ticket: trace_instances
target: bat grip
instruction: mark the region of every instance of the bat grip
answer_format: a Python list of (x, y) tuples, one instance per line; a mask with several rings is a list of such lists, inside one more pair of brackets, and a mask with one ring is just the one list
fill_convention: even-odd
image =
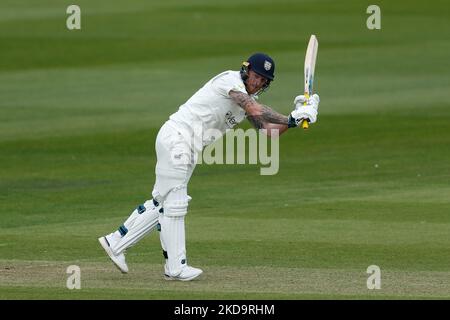
[(308, 121), (304, 120), (302, 120), (301, 127), (306, 130), (307, 128), (308, 130), (309, 126)]
[[(309, 128), (309, 124), (307, 120), (303, 119), (301, 123), (301, 127), (305, 130)], [(308, 99), (309, 99), (310, 96), (309, 93), (305, 92), (305, 98)], [(307, 104), (306, 102), (302, 105), (306, 105)]]

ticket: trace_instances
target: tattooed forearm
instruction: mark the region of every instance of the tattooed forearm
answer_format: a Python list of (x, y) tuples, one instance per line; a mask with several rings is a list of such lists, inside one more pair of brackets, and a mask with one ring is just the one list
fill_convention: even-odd
[(276, 124), (280, 124), (287, 125), (288, 121), (288, 117), (285, 116), (278, 113), (274, 111), (270, 108), (264, 105), (260, 105), (261, 109), (261, 114), (257, 115), (247, 115), (247, 118), (252, 124), (255, 128), (260, 129), (265, 128), (267, 123)]
[(230, 91), (229, 95), (240, 107), (247, 111), (246, 109), (251, 107), (252, 105), (256, 103), (254, 99), (247, 94), (241, 92), (231, 91)]
[(252, 97), (247, 94), (240, 92), (230, 91), (230, 97), (242, 108), (246, 111), (247, 118), (252, 124), (256, 129), (261, 129), (265, 128), (267, 123), (287, 125), (288, 121), (288, 117), (278, 113), (267, 106), (257, 103)]
[(261, 105), (262, 109), (262, 114), (261, 116), (264, 121), (269, 123), (280, 124), (287, 124), (288, 122), (288, 117), (278, 113), (273, 110), (269, 107), (264, 105)]
[(249, 116), (248, 114), (247, 118), (251, 124), (252, 124), (254, 128), (259, 129), (263, 129), (264, 127), (264, 122), (262, 121), (260, 116)]

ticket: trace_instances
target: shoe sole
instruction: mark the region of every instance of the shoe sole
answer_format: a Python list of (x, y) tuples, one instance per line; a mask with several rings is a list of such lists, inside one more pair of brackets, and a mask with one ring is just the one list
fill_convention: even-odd
[(166, 274), (164, 274), (164, 279), (168, 281), (176, 281), (174, 280), (183, 281), (190, 281), (194, 279), (195, 279), (200, 276), (203, 272), (202, 272), (197, 275), (188, 278), (184, 278), (172, 277)]
[(102, 247), (105, 251), (111, 260), (114, 264), (119, 270), (120, 271), (125, 274), (128, 273), (128, 270), (123, 270), (115, 260), (114, 255), (105, 237), (99, 237), (98, 240)]

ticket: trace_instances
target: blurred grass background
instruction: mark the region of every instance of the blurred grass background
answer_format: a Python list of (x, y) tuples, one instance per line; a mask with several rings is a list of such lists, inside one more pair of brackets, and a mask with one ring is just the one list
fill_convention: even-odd
[[(5, 1), (0, 2), (0, 299), (45, 298), (117, 299), (224, 298), (449, 298), (450, 148), (449, 14), (446, 1), (380, 1), (382, 30), (368, 30), (366, 25), (368, 1), (204, 1), (80, 1), (82, 30), (66, 30), (68, 1)], [(307, 133), (290, 129), (280, 140), (280, 172), (274, 176), (259, 176), (259, 165), (198, 165), (188, 189), (193, 199), (187, 219), (187, 241), (189, 262), (206, 270), (203, 279), (193, 284), (166, 284), (162, 279), (162, 258), (156, 234), (152, 234), (127, 253), (131, 273), (124, 277), (116, 271), (97, 244), (97, 238), (119, 226), (134, 207), (150, 197), (155, 162), (154, 141), (159, 127), (178, 107), (215, 74), (230, 69), (238, 70), (242, 61), (257, 50), (269, 53), (276, 61), (276, 79), (260, 101), (285, 114), (291, 110), (293, 98), (303, 90), (303, 60), (310, 33), (320, 39), (315, 88), (321, 97), (319, 120)], [(83, 289), (75, 293), (65, 288), (65, 268), (72, 263), (82, 266)], [(373, 263), (382, 268), (382, 290), (373, 292), (366, 289), (366, 268)]]

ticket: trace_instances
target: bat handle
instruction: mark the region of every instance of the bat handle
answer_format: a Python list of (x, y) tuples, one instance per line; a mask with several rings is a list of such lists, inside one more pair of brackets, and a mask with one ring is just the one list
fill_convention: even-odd
[[(309, 124), (307, 120), (303, 119), (305, 120), (302, 120), (301, 125), (301, 127), (305, 130), (307, 130), (309, 128)], [(308, 99), (309, 99), (310, 96), (308, 92), (305, 92), (305, 98)], [(303, 104), (306, 105), (306, 102)]]
[(308, 121), (304, 120), (302, 120), (301, 127), (306, 130), (307, 128), (308, 130), (309, 126)]

